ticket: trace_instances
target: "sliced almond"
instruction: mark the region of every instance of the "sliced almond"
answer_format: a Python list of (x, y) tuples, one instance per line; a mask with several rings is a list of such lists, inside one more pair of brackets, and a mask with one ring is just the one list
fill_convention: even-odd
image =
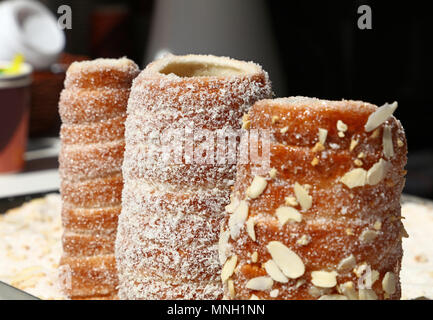
[(365, 272), (370, 269), (369, 265), (366, 264), (368, 263), (363, 262), (355, 268), (354, 267), (353, 272), (358, 278), (362, 277)]
[(372, 285), (379, 279), (380, 273), (376, 270), (372, 270), (371, 273), (370, 278), (371, 276), (371, 285)]
[(384, 277), (382, 281), (382, 287), (385, 292), (390, 295), (395, 293), (396, 291), (396, 282), (397, 282), (395, 274), (391, 272), (387, 272)]
[(265, 189), (267, 185), (267, 183), (266, 179), (260, 176), (255, 176), (251, 184), (248, 188), (246, 192), (247, 196), (251, 198), (251, 199), (255, 199), (259, 197), (263, 192)]
[(337, 269), (339, 271), (343, 271), (352, 270), (356, 265), (356, 260), (353, 254), (352, 254), (347, 257), (343, 258), (339, 263)]
[(315, 156), (311, 162), (311, 165), (314, 166), (318, 165), (319, 161), (320, 160), (316, 157)]
[(372, 133), (369, 138), (373, 139), (378, 138), (380, 133), (380, 129), (378, 128), (376, 129), (372, 132)]
[(303, 246), (308, 245), (311, 241), (311, 237), (308, 235), (303, 235), (298, 239), (297, 239), (296, 243), (299, 245)]
[(283, 274), (277, 265), (273, 260), (268, 260), (264, 265), (266, 271), (269, 276), (275, 281), (282, 283), (286, 283), (288, 282), (288, 278)]
[(282, 128), (281, 127), (280, 131), (283, 135), (284, 134), (288, 131), (289, 128), (287, 126)]
[(337, 135), (341, 138), (344, 138), (345, 137), (345, 133), (341, 131), (338, 131)]
[(230, 233), (232, 239), (236, 239), (239, 236), (240, 230), (243, 226), (248, 215), (249, 207), (247, 201), (243, 200), (241, 201), (240, 201), (239, 205), (232, 215), (230, 216), (228, 224), (229, 225)]
[(367, 243), (373, 241), (378, 235), (378, 231), (366, 229), (364, 229), (359, 238), (362, 242), (366, 242)]
[(353, 235), (354, 235), (353, 229), (351, 228), (346, 228), (345, 231), (346, 234), (350, 236)]
[(229, 213), (233, 213), (237, 208), (238, 207), (240, 202), (238, 198), (236, 197), (231, 197), (231, 201), (230, 204), (225, 207), (225, 211)]
[(271, 296), (269, 297), (276, 298), (279, 294), (279, 290), (277, 289), (273, 289), (275, 290), (270, 291), (269, 295)]
[(322, 145), (324, 145), (326, 141), (328, 132), (328, 130), (320, 128), (318, 129), (318, 133), (319, 143)]
[(303, 210), (308, 210), (312, 205), (312, 197), (309, 195), (307, 190), (302, 186), (298, 183), (296, 182), (294, 186), (294, 192), (297, 200), (301, 206)]
[(325, 295), (321, 296), (318, 300), (347, 300), (349, 299), (345, 296), (343, 295), (334, 294), (330, 295)]
[(355, 159), (354, 162), (355, 165), (359, 167), (361, 167), (363, 164), (362, 160), (358, 159)]
[(277, 170), (274, 168), (272, 168), (269, 172), (269, 176), (273, 179), (275, 179), (277, 175)]
[(371, 289), (359, 289), (359, 300), (378, 300), (378, 297), (376, 293)]
[(278, 219), (281, 226), (284, 226), (289, 220), (297, 222), (301, 222), (302, 220), (302, 216), (299, 212), (299, 211), (292, 207), (284, 206), (280, 207), (276, 210), (276, 215)]
[(256, 241), (255, 229), (255, 219), (251, 218), (249, 218), (246, 223), (246, 226), (247, 232), (250, 237), (253, 241)]
[(285, 204), (289, 206), (293, 206), (294, 207), (298, 205), (298, 203), (296, 199), (296, 197), (290, 196), (286, 197), (285, 198)]
[(260, 298), (254, 294), (251, 295), (249, 300), (260, 300)]
[(273, 117), (272, 115), (271, 122), (273, 124), (274, 124), (279, 120), (279, 116), (275, 115)]
[(394, 151), (392, 138), (392, 134), (391, 127), (387, 125), (385, 127), (384, 125), (383, 136), (383, 140), (382, 142), (383, 146), (383, 150), (384, 156), (388, 159), (392, 158), (394, 155)]
[(242, 129), (244, 129), (248, 130), (250, 128), (251, 122), (249, 119), (249, 115), (248, 114), (244, 114), (243, 118), (242, 119)]
[(222, 231), (220, 234), (218, 245), (219, 256), (219, 260), (221, 265), (224, 264), (227, 258), (227, 247), (230, 235), (230, 232), (228, 231)]
[(353, 169), (345, 174), (341, 179), (340, 177), (340, 182), (341, 182), (351, 189), (356, 187), (360, 187), (365, 185), (367, 177), (367, 171), (361, 168), (355, 168), (357, 169)]
[(388, 162), (382, 159), (381, 159), (376, 163), (368, 170), (366, 180), (367, 184), (371, 185), (375, 185), (379, 183), (386, 175), (388, 167)]
[(357, 157), (360, 159), (365, 158), (365, 153), (364, 152), (360, 152)]
[(390, 116), (391, 116), (398, 106), (397, 102), (395, 102), (391, 104), (386, 103), (371, 114), (370, 115), (365, 126), (365, 130), (366, 132), (370, 132), (374, 130), (386, 121), (387, 121)]
[(339, 120), (337, 122), (337, 130), (339, 131), (346, 132), (348, 128), (348, 127), (343, 121)]
[(337, 274), (337, 272), (333, 271), (330, 272), (326, 271), (313, 271), (311, 274), (312, 280), (311, 280), (313, 284), (314, 285), (321, 288), (331, 288), (335, 286), (336, 286), (337, 282), (336, 278)]
[(402, 140), (398, 139), (397, 140), (397, 146), (399, 147), (403, 147), (404, 146), (404, 142)]
[(255, 263), (258, 261), (258, 252), (256, 251), (252, 253), (251, 256), (251, 260), (254, 264)]
[(348, 281), (339, 286), (341, 293), (345, 295), (349, 300), (358, 300), (358, 294), (352, 281)]
[(352, 139), (350, 144), (349, 151), (353, 151), (355, 149), (359, 142), (357, 141), (359, 140)]
[(223, 283), (225, 283), (232, 275), (235, 269), (237, 262), (238, 259), (236, 255), (234, 255), (227, 260), (222, 269), (221, 274), (221, 278)]
[(261, 277), (256, 277), (251, 279), (247, 282), (246, 287), (248, 289), (260, 291), (263, 291), (271, 289), (273, 285), (273, 281), (270, 277), (266, 276), (259, 276)]
[(306, 283), (306, 280), (305, 279), (301, 279), (297, 281), (295, 285), (295, 288), (298, 289)]
[(325, 150), (325, 148), (323, 144), (319, 142), (318, 141), (312, 149), (312, 152), (320, 152), (324, 150)]
[(282, 243), (278, 241), (272, 241), (266, 246), (273, 259), (285, 276), (289, 278), (294, 279), (298, 278), (304, 274), (305, 270), (304, 264), (299, 256), (294, 252)]
[(234, 284), (233, 280), (228, 280), (227, 284), (229, 292), (229, 294), (232, 299), (234, 299), (236, 295), (235, 292)]
[(382, 222), (379, 220), (378, 220), (374, 223), (373, 228), (376, 230), (380, 230), (382, 226)]

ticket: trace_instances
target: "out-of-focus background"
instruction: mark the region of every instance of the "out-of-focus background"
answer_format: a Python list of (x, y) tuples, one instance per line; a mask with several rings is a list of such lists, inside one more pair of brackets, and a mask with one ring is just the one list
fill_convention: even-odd
[[(399, 107), (395, 114), (402, 122), (406, 130), (409, 146), (408, 176), (405, 192), (433, 199), (433, 50), (430, 43), (433, 35), (432, 2), (414, 0), (403, 5), (389, 1), (227, 0), (147, 0), (135, 1), (99, 0), (95, 1), (69, 0), (0, 0), (0, 168), (2, 164), (1, 154), (5, 149), (25, 145), (24, 162), (20, 163), (18, 154), (12, 164), (4, 161), (3, 166), (18, 166), (15, 173), (0, 173), (0, 198), (55, 190), (58, 185), (57, 166), (59, 119), (57, 109), (57, 102), (66, 69), (71, 62), (90, 58), (127, 56), (143, 67), (150, 61), (166, 52), (178, 54), (193, 53), (209, 53), (259, 62), (269, 72), (277, 96), (302, 95), (330, 99), (358, 99), (381, 105), (386, 102), (399, 101)], [(33, 71), (17, 76), (2, 76), (2, 68), (15, 58), (20, 52)], [(358, 20), (364, 18), (360, 23), (366, 27), (366, 18), (371, 18), (371, 29), (359, 27)], [(365, 10), (366, 6), (371, 9), (371, 15)]]

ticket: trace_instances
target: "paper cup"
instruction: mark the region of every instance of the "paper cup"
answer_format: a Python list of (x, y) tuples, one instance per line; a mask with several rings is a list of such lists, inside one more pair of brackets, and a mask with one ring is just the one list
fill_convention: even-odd
[[(24, 165), (24, 154), (26, 147), (27, 139), (30, 99), (30, 90), (32, 67), (25, 62), (19, 75), (0, 75), (0, 172), (16, 172), (21, 170)], [(11, 62), (0, 61), (0, 67), (7, 65)]]

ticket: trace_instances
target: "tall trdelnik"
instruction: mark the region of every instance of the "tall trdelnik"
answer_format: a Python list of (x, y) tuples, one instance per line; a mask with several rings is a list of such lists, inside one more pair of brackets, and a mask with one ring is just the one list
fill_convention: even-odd
[(62, 218), (64, 230), (63, 241), (63, 254), (60, 264), (60, 277), (62, 288), (66, 295), (74, 299), (96, 298), (112, 298), (116, 297), (117, 274), (114, 255), (114, 245), (117, 228), (117, 220), (121, 210), (121, 195), (123, 184), (121, 171), (124, 149), (124, 124), (128, 99), (132, 82), (139, 72), (137, 65), (129, 59), (100, 59), (72, 64), (67, 71), (64, 89), (61, 94), (59, 108), (62, 124), (60, 135), (62, 147), (59, 158), (61, 182)]
[(335, 300), (380, 299), (399, 299), (401, 294), (399, 277), (402, 255), (402, 237), (406, 235), (401, 220), (400, 198), (404, 183), (407, 148), (404, 130), (398, 120), (392, 115), (398, 103), (386, 104), (379, 108), (371, 104), (358, 101), (330, 101), (301, 97), (258, 101), (249, 112), (250, 130), (271, 130), (270, 155), (270, 170), (264, 174), (255, 174), (250, 164), (239, 164), (231, 205), (227, 206), (225, 224), (220, 240), (220, 256), (223, 266), (221, 275), (227, 297), (231, 299), (331, 299)]
[[(266, 72), (258, 65), (222, 57), (195, 55), (182, 56), (168, 56), (152, 63), (138, 76), (134, 82), (129, 101), (125, 135), (126, 143), (123, 171), (125, 184), (116, 247), (116, 256), (119, 273), (119, 297), (123, 299), (216, 299), (222, 297), (222, 289), (217, 247), (223, 208), (228, 204), (235, 173), (236, 153), (236, 138), (239, 133), (242, 117), (253, 103), (271, 95), (270, 83)], [(233, 147), (226, 157), (220, 156), (228, 139)], [(220, 135), (227, 136), (218, 142)]]

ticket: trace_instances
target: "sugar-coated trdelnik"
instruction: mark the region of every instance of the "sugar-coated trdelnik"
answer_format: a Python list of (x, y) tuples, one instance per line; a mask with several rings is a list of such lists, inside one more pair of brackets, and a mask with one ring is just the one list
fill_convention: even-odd
[(66, 295), (73, 299), (111, 299), (116, 297), (117, 275), (114, 254), (114, 245), (117, 228), (117, 221), (121, 206), (121, 193), (123, 184), (121, 171), (124, 149), (124, 123), (126, 116), (126, 109), (132, 81), (139, 72), (137, 65), (129, 59), (97, 59), (92, 61), (74, 62), (67, 71), (65, 82), (65, 88), (62, 92), (59, 103), (59, 110), (62, 121), (61, 132), (61, 151), (59, 157), (59, 168), (61, 179), (62, 219), (64, 229), (63, 240), (63, 253), (60, 263), (60, 277), (62, 288)]
[[(272, 96), (268, 74), (259, 66), (253, 63), (238, 61), (229, 58), (198, 55), (177, 56), (169, 55), (148, 65), (134, 81), (128, 105), (125, 136), (126, 142), (123, 170), (124, 181), (122, 213), (119, 218), (119, 225), (116, 243), (116, 256), (119, 273), (119, 299), (215, 299), (223, 297), (217, 246), (221, 222), (223, 215), (222, 210), (228, 203), (235, 172), (235, 163), (214, 163), (194, 161), (180, 147), (187, 145), (198, 151), (203, 140), (190, 139), (185, 132), (189, 130), (210, 134), (220, 130), (240, 129), (242, 116), (255, 101)], [(174, 144), (174, 152), (169, 151), (173, 144), (160, 143), (171, 130), (176, 137), (176, 132), (180, 132), (179, 144)]]

